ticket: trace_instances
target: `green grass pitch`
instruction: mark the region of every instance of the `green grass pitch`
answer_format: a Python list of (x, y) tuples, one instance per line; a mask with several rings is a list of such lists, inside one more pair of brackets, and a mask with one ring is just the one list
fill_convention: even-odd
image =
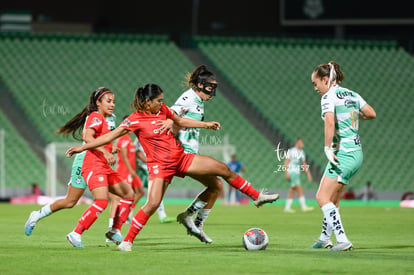
[[(320, 233), (321, 213), (318, 208), (314, 212), (289, 214), (283, 213), (282, 202), (256, 209), (253, 205), (229, 206), (217, 205), (213, 210), (205, 226), (205, 230), (214, 240), (213, 244), (205, 245), (193, 237), (187, 236), (183, 227), (177, 223), (160, 224), (156, 215), (152, 217), (134, 243), (133, 252), (125, 253), (117, 251), (115, 245), (105, 246), (104, 235), (107, 228), (108, 214), (107, 210), (102, 214), (92, 228), (83, 235), (84, 250), (71, 247), (64, 236), (73, 229), (86, 206), (82, 205), (56, 213), (40, 222), (30, 238), (24, 235), (23, 228), (30, 211), (40, 208), (35, 205), (20, 205), (0, 204), (0, 274), (181, 274), (414, 274), (414, 209), (404, 209), (397, 207), (375, 206), (345, 206), (341, 208), (342, 218), (348, 235), (355, 247), (354, 251), (333, 253), (326, 250), (312, 250), (308, 248)], [(245, 251), (242, 245), (242, 235), (249, 227), (260, 227), (266, 231), (269, 236), (269, 247), (264, 251)], [(175, 215), (184, 209), (185, 205), (165, 205), (169, 216)], [(128, 224), (123, 229), (123, 234), (127, 232)]]

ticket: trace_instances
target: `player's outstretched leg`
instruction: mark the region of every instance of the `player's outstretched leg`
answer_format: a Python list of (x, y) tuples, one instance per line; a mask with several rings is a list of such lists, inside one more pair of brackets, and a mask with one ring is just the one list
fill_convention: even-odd
[(65, 197), (57, 200), (44, 206), (40, 210), (32, 211), (28, 219), (25, 224), (24, 230), (26, 235), (29, 236), (31, 235), (38, 222), (42, 219), (62, 209), (71, 208), (76, 205), (79, 200), (83, 194), (85, 189), (73, 187), (74, 186), (70, 185), (68, 187), (67, 193)]
[(187, 170), (185, 174), (192, 176), (198, 176), (213, 175), (222, 177), (227, 183), (236, 188), (248, 196), (253, 200), (256, 207), (259, 207), (267, 203), (271, 203), (275, 201), (279, 198), (279, 194), (267, 194), (263, 191), (259, 193), (249, 182), (236, 173), (231, 170), (227, 165), (213, 158), (206, 156), (200, 155), (196, 155), (193, 160), (191, 164)]

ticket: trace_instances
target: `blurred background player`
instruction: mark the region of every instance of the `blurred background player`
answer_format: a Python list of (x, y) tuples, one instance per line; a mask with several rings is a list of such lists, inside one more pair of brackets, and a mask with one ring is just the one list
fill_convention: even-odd
[[(87, 185), (81, 173), (82, 165), (86, 152), (76, 155), (73, 162), (71, 170), (71, 176), (68, 185), (67, 193), (64, 198), (56, 200), (53, 202), (45, 205), (39, 210), (31, 212), (24, 229), (27, 236), (31, 235), (38, 221), (60, 210), (70, 208), (76, 205), (84, 193)], [(96, 148), (96, 150), (102, 152), (109, 165), (115, 164), (115, 157), (111, 154), (116, 152), (116, 147), (113, 147), (111, 152), (109, 152), (103, 147)], [(113, 130), (116, 126), (114, 113), (105, 117), (108, 126), (108, 130)], [(70, 133), (64, 132), (62, 128), (57, 131), (58, 134), (68, 135)], [(71, 132), (74, 139), (79, 140), (79, 139), (75, 132)], [(97, 89), (92, 94), (99, 90), (101, 94), (104, 89)]]
[(303, 171), (307, 174), (308, 180), (310, 183), (312, 180), (312, 176), (308, 168), (304, 151), (303, 152), (304, 143), (301, 138), (297, 138), (294, 146), (288, 150), (287, 157), (285, 161), (285, 167), (286, 179), (289, 181), (290, 185), (289, 191), (285, 207), (284, 212), (291, 213), (296, 212), (291, 207), (293, 200), (295, 192), (297, 192), (301, 208), (305, 212), (313, 210), (313, 207), (309, 207), (306, 205), (306, 201), (303, 190), (301, 184), (300, 176), (300, 172)]
[[(235, 154), (234, 153), (231, 157), (231, 161), (227, 164), (232, 171), (240, 175), (241, 175), (246, 172), (246, 169), (242, 162), (238, 160)], [(229, 185), (227, 197), (227, 201), (228, 205), (236, 205), (240, 204), (241, 196), (241, 194), (236, 189)]]
[[(358, 133), (359, 123), (359, 119), (366, 120), (374, 119), (376, 116), (374, 109), (357, 93), (338, 85), (344, 80), (344, 75), (339, 66), (336, 62), (331, 61), (327, 64), (321, 64), (316, 67), (312, 74), (311, 78), (315, 91), (321, 95), (321, 115), (324, 122), (324, 151), (326, 156), (329, 161), (327, 165), (319, 186), (316, 196), (317, 201), (324, 215), (321, 234), (319, 238), (312, 246), (312, 248), (328, 248), (332, 247), (330, 251), (343, 251), (350, 250), (354, 247), (347, 237), (341, 219), (339, 209), (339, 202), (343, 191), (348, 184), (353, 175), (358, 171), (362, 164), (363, 156), (360, 140)], [(337, 242), (335, 246), (332, 246), (331, 235), (333, 230)]]
[[(150, 184), (148, 180), (148, 173), (146, 161), (147, 161), (146, 156), (144, 150), (139, 142), (140, 141), (136, 138), (135, 142), (134, 142), (136, 150), (136, 157), (138, 164), (138, 175), (140, 178), (142, 183), (145, 188), (148, 188), (149, 184)], [(175, 221), (176, 219), (168, 216), (165, 209), (164, 203), (162, 200), (157, 210), (157, 215), (158, 213), (160, 223), (164, 224), (165, 223), (170, 223)], [(130, 219), (132, 220), (132, 216)]]
[[(205, 65), (200, 65), (191, 73), (187, 73), (186, 78), (186, 82), (189, 89), (186, 91), (179, 97), (171, 108), (178, 116), (199, 121), (204, 121), (205, 116), (204, 111), (204, 102), (211, 100), (215, 96), (218, 83), (214, 74), (208, 70)], [(199, 154), (199, 144), (200, 128), (184, 128), (174, 127), (173, 130), (182, 146), (185, 153)], [(204, 224), (209, 215), (217, 197), (211, 199), (206, 205), (191, 215), (191, 216), (195, 215), (195, 224), (199, 230), (204, 242), (211, 243), (212, 239), (206, 235), (203, 229)], [(221, 189), (217, 195), (222, 193), (222, 181), (216, 177), (212, 176), (203, 180), (212, 182)], [(213, 194), (207, 186), (201, 193), (205, 192)], [(187, 209), (192, 208), (196, 202), (195, 200)]]

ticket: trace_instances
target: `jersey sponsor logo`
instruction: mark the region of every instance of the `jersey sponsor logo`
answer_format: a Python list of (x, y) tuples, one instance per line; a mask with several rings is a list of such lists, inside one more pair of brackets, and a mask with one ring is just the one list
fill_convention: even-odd
[(353, 100), (349, 98), (346, 98), (344, 102), (344, 105), (349, 108), (351, 108), (355, 106), (356, 105), (356, 101)]
[(336, 94), (339, 99), (343, 99), (348, 96), (355, 97), (355, 95), (350, 91), (338, 91), (340, 92), (336, 92), (338, 93)]

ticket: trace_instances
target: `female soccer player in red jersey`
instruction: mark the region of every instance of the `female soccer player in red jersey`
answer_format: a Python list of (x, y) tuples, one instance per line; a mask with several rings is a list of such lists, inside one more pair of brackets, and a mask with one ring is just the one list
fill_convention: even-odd
[[(123, 240), (120, 234), (120, 228), (127, 218), (134, 199), (134, 194), (131, 187), (125, 182), (117, 172), (112, 169), (107, 161), (108, 157), (105, 158), (105, 154), (109, 154), (111, 151), (112, 144), (104, 145), (105, 151), (93, 149), (86, 152), (82, 165), (81, 173), (87, 184), (94, 198), (94, 203), (85, 211), (74, 230), (67, 235), (68, 241), (75, 247), (83, 247), (81, 236), (84, 231), (88, 229), (96, 220), (98, 216), (108, 205), (108, 191), (117, 195), (123, 198), (118, 205), (112, 229), (107, 232), (105, 236), (118, 244)], [(88, 105), (78, 114), (63, 126), (59, 129), (59, 133), (76, 135), (74, 134), (82, 132), (82, 139), (87, 143), (94, 141), (96, 138), (106, 133), (110, 132), (105, 117), (112, 115), (115, 104), (115, 95), (107, 88), (99, 88), (91, 94)]]
[[(136, 134), (146, 153), (149, 173), (149, 179), (153, 181), (148, 192), (148, 198), (146, 203), (135, 215), (125, 239), (117, 248), (122, 251), (131, 251), (133, 240), (147, 222), (149, 218), (157, 209), (169, 184), (174, 176), (183, 177), (187, 175), (205, 184), (213, 182), (203, 180), (211, 176), (220, 176), (233, 187), (237, 188), (254, 200), (254, 204), (258, 207), (266, 203), (273, 202), (279, 198), (279, 194), (266, 194), (260, 193), (252, 187), (250, 183), (228, 168), (226, 164), (207, 156), (184, 153), (183, 149), (173, 136), (162, 125), (167, 118), (171, 118), (178, 127), (203, 128), (217, 130), (221, 128), (219, 122), (205, 122), (179, 117), (163, 103), (163, 92), (159, 86), (154, 84), (148, 84), (143, 87), (136, 89), (133, 105), (136, 109), (119, 127), (89, 143), (76, 147), (71, 147), (67, 152), (67, 156), (100, 146), (109, 143), (113, 140), (132, 131)], [(178, 221), (184, 224), (190, 234), (200, 234), (190, 215), (189, 217), (179, 218)], [(202, 208), (209, 199), (210, 193), (202, 193), (198, 197), (200, 203), (194, 205), (194, 212)]]

